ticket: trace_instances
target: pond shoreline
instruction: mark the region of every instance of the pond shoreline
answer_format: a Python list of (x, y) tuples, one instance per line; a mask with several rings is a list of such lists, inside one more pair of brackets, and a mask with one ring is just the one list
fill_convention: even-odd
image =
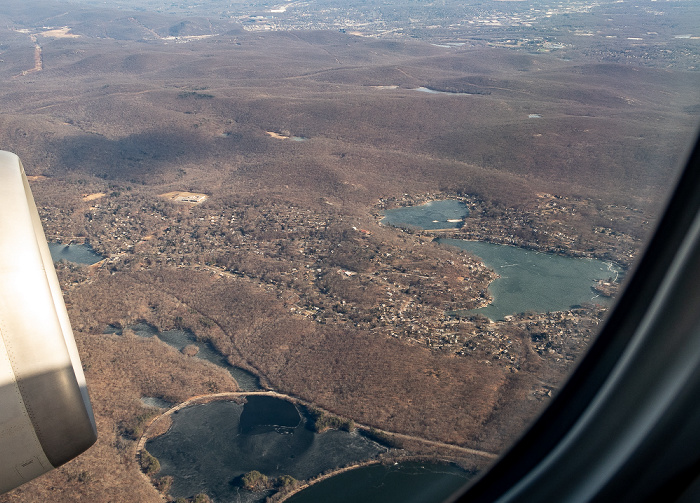
[(620, 268), (612, 262), (589, 258), (578, 258), (531, 250), (515, 246), (495, 244), (483, 241), (459, 239), (441, 239), (436, 242), (442, 246), (453, 247), (476, 256), (488, 267), (495, 271), (498, 277), (488, 284), (488, 295), (491, 299), (488, 305), (470, 309), (459, 308), (448, 311), (447, 315), (470, 316), (483, 314), (493, 321), (503, 321), (509, 317), (528, 312), (548, 313), (553, 312), (567, 312), (583, 304), (590, 303), (606, 305), (607, 301), (593, 287), (605, 281), (612, 291), (619, 278)]
[(322, 474), (303, 483), (291, 490), (285, 493), (281, 498), (277, 500), (277, 503), (282, 503), (298, 493), (318, 483), (345, 472), (364, 467), (382, 463), (382, 461), (378, 459), (374, 459), (363, 462), (347, 466), (331, 472), (330, 473)]
[(67, 244), (59, 242), (48, 242), (50, 253), (54, 262), (64, 260), (71, 263), (93, 267), (97, 267), (107, 259), (95, 251), (90, 244), (86, 242), (82, 243), (74, 243), (72, 242)]
[[(482, 461), (471, 461), (469, 465), (480, 466), (485, 466), (496, 458), (497, 454), (461, 446), (439, 442), (412, 436), (375, 429), (368, 425), (356, 424), (356, 429), (365, 432), (375, 431), (396, 439), (408, 440), (424, 445), (427, 449), (431, 447), (441, 449), (446, 452), (432, 454), (397, 454), (405, 451), (401, 449), (389, 449), (384, 453), (375, 458), (352, 464), (326, 474), (321, 474), (308, 480), (288, 494), (286, 492), (281, 502), (305, 488), (336, 475), (358, 468), (375, 464), (379, 464), (386, 461), (387, 452), (392, 461), (406, 461), (419, 460), (440, 463), (455, 463), (459, 465), (465, 462), (462, 458), (477, 458)], [(171, 416), (181, 410), (191, 406), (200, 405), (218, 401), (228, 401), (239, 402), (249, 396), (264, 396), (284, 400), (303, 407), (321, 410), (316, 406), (302, 399), (273, 391), (241, 391), (237, 392), (225, 392), (194, 396), (174, 406), (152, 418), (144, 427), (143, 434), (139, 437), (134, 454), (135, 461), (140, 468), (147, 441), (168, 433), (173, 424)], [(155, 486), (153, 478), (140, 469), (141, 476), (151, 484)], [(449, 451), (454, 452), (453, 456), (448, 455)], [(335, 414), (324, 410), (329, 415)]]
[[(452, 308), (444, 312), (448, 316), (468, 317), (483, 313), (492, 321), (502, 321), (506, 318), (527, 312), (568, 312), (584, 304), (608, 304), (608, 298), (613, 297), (619, 287), (620, 277), (627, 268), (619, 256), (611, 257), (609, 253), (600, 254), (559, 244), (555, 247), (552, 242), (524, 241), (513, 234), (506, 234), (504, 228), (498, 228), (499, 222), (479, 209), (479, 200), (461, 196), (429, 194), (420, 197), (404, 198), (399, 201), (380, 201), (381, 210), (373, 213), (379, 225), (422, 237), (446, 248), (455, 248), (474, 256), (493, 273), (476, 306)], [(521, 284), (514, 285), (518, 280), (505, 273), (505, 268), (519, 265), (519, 260), (524, 259), (528, 266), (538, 268), (547, 275), (547, 269), (538, 264), (543, 261), (527, 257), (548, 256), (556, 264), (565, 259), (573, 260), (576, 269), (582, 269), (580, 260), (605, 264), (610, 276), (594, 271), (582, 273), (582, 279), (594, 281), (590, 291), (595, 295), (588, 296), (579, 283), (575, 283), (577, 295), (561, 295), (570, 303), (559, 302), (552, 298), (547, 302), (535, 302), (528, 305), (523, 296), (502, 295), (512, 291), (531, 290)], [(512, 264), (500, 263), (500, 259), (494, 257), (514, 255), (510, 250), (519, 250), (518, 259)], [(445, 218), (445, 210), (454, 211), (459, 207), (464, 209), (460, 220)], [(524, 278), (530, 274), (524, 267), (513, 273)], [(491, 251), (486, 255), (476, 252), (475, 248), (480, 249), (486, 247)], [(443, 226), (443, 222), (459, 222), (455, 227)], [(550, 274), (553, 286), (559, 286), (554, 274)], [(512, 289), (505, 289), (504, 284), (517, 287)], [(530, 283), (538, 278), (528, 277)]]
[(288, 500), (295, 495), (307, 489), (312, 486), (346, 472), (365, 467), (375, 465), (385, 465), (409, 462), (425, 462), (437, 464), (459, 464), (454, 461), (440, 458), (423, 455), (407, 455), (399, 457), (391, 457), (383, 459), (375, 459), (349, 465), (311, 479), (283, 494), (280, 499), (274, 501), (277, 503), (282, 503)]

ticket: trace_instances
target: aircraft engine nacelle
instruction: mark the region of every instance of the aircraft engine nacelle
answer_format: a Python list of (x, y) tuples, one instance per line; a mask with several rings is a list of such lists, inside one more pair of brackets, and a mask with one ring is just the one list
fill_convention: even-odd
[(68, 461), (84, 451), (97, 440), (96, 428), (82, 367), (53, 263), (35, 204), (20, 159), (12, 153), (0, 151), (0, 493), (8, 491)]

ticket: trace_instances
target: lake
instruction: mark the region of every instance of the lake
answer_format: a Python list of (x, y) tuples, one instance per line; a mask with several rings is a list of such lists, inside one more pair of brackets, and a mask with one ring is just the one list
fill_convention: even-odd
[(417, 462), (402, 462), (402, 463), (386, 465), (377, 464), (362, 467), (342, 473), (315, 484), (287, 499), (285, 503), (312, 503), (321, 502), (348, 503), (419, 503), (443, 501), (468, 482), (472, 475), (454, 464), (448, 464)]
[(57, 262), (61, 260), (65, 260), (72, 263), (90, 265), (94, 264), (104, 259), (105, 258), (98, 254), (88, 245), (82, 244), (71, 244), (67, 245), (53, 242), (48, 244), (53, 261)]
[(204, 492), (217, 502), (239, 501), (249, 503), (264, 501), (271, 491), (251, 492), (244, 489), (239, 481), (242, 475), (252, 470), (257, 470), (269, 477), (290, 475), (298, 480), (310, 478), (325, 471), (373, 458), (387, 449), (356, 432), (330, 430), (320, 434), (314, 432), (308, 427), (306, 411), (285, 400), (264, 396), (248, 396), (245, 405), (224, 400), (185, 408), (172, 415), (173, 423), (168, 433), (147, 441), (146, 449), (159, 460), (161, 467), (160, 476), (170, 475), (175, 478), (169, 494), (175, 497), (190, 497)]
[(488, 306), (474, 310), (454, 311), (459, 314), (481, 314), (493, 320), (503, 320), (505, 316), (530, 311), (540, 312), (563, 311), (584, 303), (594, 303), (605, 304), (610, 301), (592, 290), (596, 280), (616, 278), (621, 270), (612, 263), (593, 259), (574, 258), (539, 252), (516, 247), (482, 242), (453, 239), (439, 239), (440, 244), (458, 247), (477, 256), (488, 266), (494, 269), (501, 276), (489, 285), (489, 291), (494, 300)]
[(409, 228), (416, 228), (425, 230), (448, 229), (452, 229), (461, 228), (463, 224), (463, 219), (469, 215), (469, 210), (463, 202), (452, 200), (440, 200), (438, 201), (432, 201), (421, 205), (391, 209), (384, 212), (384, 218), (379, 222), (382, 224), (396, 227)]
[[(610, 300), (597, 294), (592, 288), (597, 280), (605, 280), (611, 277), (616, 279), (621, 272), (620, 268), (611, 263), (598, 260), (568, 257), (544, 253), (511, 246), (455, 239), (440, 239), (439, 243), (463, 249), (475, 255), (501, 276), (488, 287), (494, 300), (490, 305), (476, 310), (458, 310), (450, 312), (463, 315), (481, 314), (493, 320), (503, 320), (505, 316), (530, 311), (540, 312), (563, 311), (584, 303), (608, 304)], [(469, 211), (465, 204), (454, 200), (440, 200), (420, 205), (387, 210), (381, 224), (397, 227), (428, 230), (462, 227), (462, 219), (468, 217)]]

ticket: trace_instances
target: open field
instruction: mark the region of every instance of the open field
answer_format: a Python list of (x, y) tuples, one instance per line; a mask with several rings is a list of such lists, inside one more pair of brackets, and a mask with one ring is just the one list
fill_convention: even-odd
[(106, 196), (106, 193), (102, 192), (97, 192), (99, 193), (88, 194), (84, 195), (82, 199), (84, 202), (93, 201), (99, 199)]
[(207, 195), (193, 192), (172, 191), (158, 196), (168, 200), (177, 202), (193, 204), (199, 204), (207, 200)]

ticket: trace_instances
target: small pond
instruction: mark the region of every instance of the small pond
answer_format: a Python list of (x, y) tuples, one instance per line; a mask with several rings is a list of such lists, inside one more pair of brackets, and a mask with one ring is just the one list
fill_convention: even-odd
[(427, 230), (446, 229), (452, 229), (461, 228), (463, 224), (463, 219), (469, 215), (469, 210), (463, 202), (454, 200), (442, 200), (438, 201), (432, 201), (421, 205), (391, 209), (384, 212), (384, 217), (380, 223), (384, 225), (406, 228), (415, 228)]
[(172, 403), (157, 397), (141, 397), (141, 401), (143, 405), (150, 407), (162, 409), (168, 409), (175, 405)]
[(65, 260), (72, 263), (90, 265), (94, 264), (104, 259), (105, 258), (98, 254), (88, 245), (82, 244), (69, 244), (67, 245), (53, 242), (48, 244), (53, 261), (57, 262), (61, 260)]

